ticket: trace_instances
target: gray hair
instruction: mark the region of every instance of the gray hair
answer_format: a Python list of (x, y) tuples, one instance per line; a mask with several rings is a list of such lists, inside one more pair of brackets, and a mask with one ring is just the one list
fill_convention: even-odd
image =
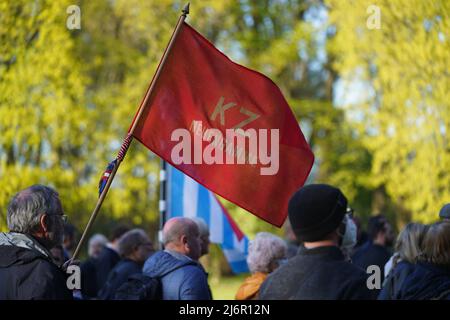
[(61, 214), (62, 209), (58, 193), (53, 189), (49, 187), (41, 185), (34, 185), (19, 192), (13, 197), (8, 206), (7, 213), (7, 223), (10, 231), (28, 234), (32, 234), (38, 230), (40, 223), (40, 219), (43, 214), (52, 215)]
[(119, 254), (123, 257), (127, 257), (128, 255), (132, 254), (135, 249), (140, 245), (148, 241), (148, 237), (146, 233), (143, 229), (133, 229), (129, 231), (122, 235), (118, 243), (118, 248)]
[(175, 217), (168, 220), (164, 226), (163, 231), (163, 243), (165, 246), (170, 243), (175, 243), (179, 240), (181, 236), (186, 235), (187, 237), (191, 237), (197, 235), (198, 237), (199, 232), (197, 224), (191, 219), (186, 217)]
[(98, 234), (100, 233), (94, 235), (89, 239), (88, 246), (88, 255), (90, 256), (92, 255), (93, 247), (97, 245), (101, 245), (104, 246), (108, 243), (108, 239), (102, 234)]
[(278, 259), (282, 259), (286, 257), (287, 250), (287, 246), (285, 242), (280, 238), (270, 233), (266, 232), (261, 232), (256, 234), (254, 240), (250, 241), (249, 246), (249, 250), (247, 258), (247, 262), (251, 273), (259, 272), (268, 273), (270, 272), (270, 264)]
[(193, 217), (192, 220), (196, 223), (199, 230), (200, 236), (209, 236), (210, 232), (209, 233), (209, 229), (205, 221), (201, 218), (197, 217)]

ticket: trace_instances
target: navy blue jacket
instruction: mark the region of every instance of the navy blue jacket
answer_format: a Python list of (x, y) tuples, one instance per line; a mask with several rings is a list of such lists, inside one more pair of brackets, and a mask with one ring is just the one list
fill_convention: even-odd
[(186, 256), (172, 251), (164, 250), (153, 254), (145, 263), (143, 269), (144, 274), (161, 280), (162, 288), (162, 300), (210, 300), (211, 297), (207, 281), (207, 274), (200, 264)]
[(80, 265), (81, 273), (81, 292), (84, 299), (89, 299), (96, 298), (99, 290), (97, 286), (97, 272), (96, 268), (97, 264), (97, 259), (91, 257), (85, 261)]
[(120, 260), (120, 257), (118, 253), (112, 249), (108, 247), (104, 247), (101, 252), (96, 262), (96, 273), (97, 287), (99, 291), (105, 285), (108, 276), (110, 272), (114, 267)]
[(122, 284), (126, 282), (129, 276), (133, 274), (142, 273), (142, 266), (135, 262), (129, 259), (123, 259), (117, 264), (109, 274), (106, 282), (103, 288), (99, 291), (98, 298), (104, 300), (113, 299), (116, 291)]
[(408, 275), (400, 289), (399, 295), (398, 299), (411, 300), (428, 300), (435, 299), (450, 300), (450, 269), (444, 269), (428, 263), (420, 263), (416, 264), (413, 272), (409, 275)]
[(414, 271), (415, 265), (405, 261), (400, 261), (391, 272), (390, 272), (378, 297), (378, 300), (394, 300), (399, 299), (400, 294), (400, 290), (404, 282), (408, 275), (409, 275)]

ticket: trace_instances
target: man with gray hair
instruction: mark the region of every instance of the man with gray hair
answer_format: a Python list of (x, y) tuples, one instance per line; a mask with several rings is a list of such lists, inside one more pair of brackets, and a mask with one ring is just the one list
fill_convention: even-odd
[(66, 275), (54, 262), (49, 250), (58, 245), (62, 245), (64, 225), (66, 218), (57, 192), (51, 188), (41, 185), (34, 185), (19, 192), (12, 198), (7, 210), (7, 222), (10, 233), (0, 233), (0, 300), (47, 299), (72, 299), (72, 294), (66, 285)]
[(200, 248), (201, 243), (199, 230), (195, 222), (191, 219), (184, 217), (176, 217), (167, 221), (163, 229), (163, 243), (165, 247), (165, 251), (160, 251), (151, 256), (144, 264), (143, 273), (150, 277), (160, 279), (161, 283), (163, 300), (210, 300), (211, 297), (207, 281), (207, 275), (204, 269), (198, 262), (201, 253)]
[(153, 244), (146, 233), (143, 229), (132, 229), (124, 234), (118, 242), (118, 247), (120, 255), (122, 259), (111, 271), (108, 276), (106, 283), (100, 291), (98, 297), (99, 299), (108, 300), (113, 299), (118, 288), (128, 280), (129, 276), (142, 273), (142, 268), (144, 263), (147, 259), (154, 251)]

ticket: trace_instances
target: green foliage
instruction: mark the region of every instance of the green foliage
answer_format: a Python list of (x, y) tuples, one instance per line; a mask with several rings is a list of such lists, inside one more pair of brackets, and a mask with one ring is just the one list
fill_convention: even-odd
[(440, 207), (450, 199), (450, 175), (448, 169), (450, 158), (449, 129), (450, 117), (450, 103), (448, 97), (450, 82), (448, 71), (450, 65), (449, 24), (448, 14), (450, 9), (448, 1), (430, 1), (408, 0), (392, 1), (386, 0), (375, 3), (381, 10), (381, 28), (372, 30), (366, 28), (366, 22), (369, 15), (366, 10), (372, 1), (326, 1), (330, 8), (330, 23), (336, 27), (337, 33), (329, 43), (329, 51), (337, 57), (333, 65), (345, 81), (357, 80), (366, 84), (366, 98), (360, 103), (344, 105), (348, 112), (358, 112), (361, 116), (352, 120), (352, 125), (357, 131), (360, 137), (360, 141), (372, 155), (369, 188), (383, 187), (390, 198), (400, 207), (404, 208), (413, 220), (425, 222), (436, 220)]
[[(66, 202), (67, 209), (71, 209), (88, 195), (87, 189), (89, 182), (83, 170), (88, 162), (88, 156), (94, 145), (85, 142), (84, 133), (90, 122), (90, 114), (85, 107), (84, 91), (86, 79), (80, 71), (79, 63), (72, 55), (74, 44), (65, 27), (65, 11), (61, 9), (61, 5), (51, 1), (36, 1), (32, 4), (28, 1), (1, 1), (0, 6), (0, 145), (0, 181), (4, 186), (0, 192), (0, 230), (5, 228), (5, 207), (12, 194), (25, 187), (35, 183), (46, 183), (59, 187), (62, 194), (69, 195), (74, 203)], [(83, 209), (83, 204), (76, 209)]]

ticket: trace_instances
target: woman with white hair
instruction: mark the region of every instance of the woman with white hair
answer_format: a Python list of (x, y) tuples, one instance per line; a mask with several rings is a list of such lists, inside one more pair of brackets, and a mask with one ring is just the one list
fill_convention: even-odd
[(89, 240), (88, 245), (88, 256), (92, 258), (98, 258), (103, 248), (107, 245), (108, 241), (108, 240), (103, 234), (99, 234), (97, 233), (92, 236)]
[(247, 262), (252, 275), (245, 279), (244, 283), (240, 286), (236, 295), (236, 300), (245, 300), (256, 299), (258, 298), (259, 288), (269, 274), (275, 270), (286, 257), (287, 249), (286, 243), (280, 238), (268, 232), (261, 232), (256, 235), (255, 239), (250, 242), (249, 246), (249, 250), (247, 258)]

